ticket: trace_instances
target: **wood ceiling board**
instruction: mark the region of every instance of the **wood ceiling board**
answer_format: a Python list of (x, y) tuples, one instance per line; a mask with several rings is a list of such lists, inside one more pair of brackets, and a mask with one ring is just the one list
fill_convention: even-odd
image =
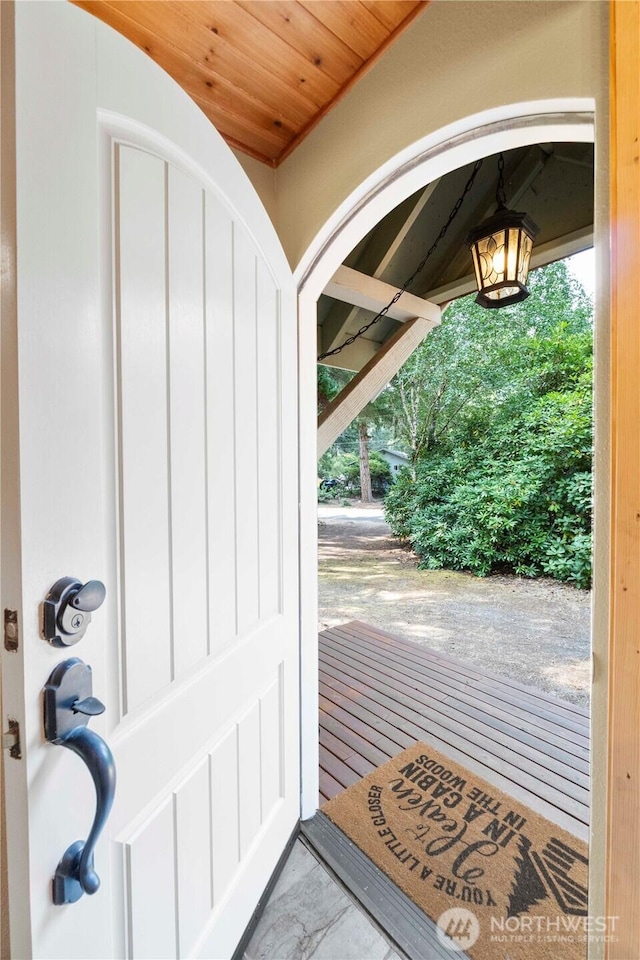
[[(227, 113), (217, 105), (214, 117), (211, 110), (210, 102), (192, 94), (192, 98), (220, 133), (229, 145), (264, 162), (264, 157), (280, 147), (276, 145), (269, 132), (250, 127), (246, 119), (239, 121), (235, 113)], [(250, 152), (244, 143), (246, 139), (248, 129), (251, 134), (254, 149)]]
[[(280, 63), (265, 53), (265, 44), (271, 45), (272, 36), (254, 25), (254, 19), (237, 4), (226, 0), (102, 0), (94, 3), (84, 3), (80, 1), (78, 5), (95, 12), (98, 7), (104, 12), (96, 14), (109, 23), (110, 11), (115, 11), (153, 32), (159, 42), (170, 45), (184, 54), (213, 69), (219, 64), (227, 72), (235, 67), (234, 76), (225, 72), (225, 76), (241, 84), (244, 78), (246, 87), (255, 95), (264, 95), (264, 86), (269, 90), (274, 79), (279, 78), (283, 85), (273, 84), (279, 97), (288, 92), (308, 112), (313, 112), (327, 94), (320, 91), (317, 98), (312, 93), (312, 76), (305, 80), (310, 88), (304, 88), (294, 69), (280, 69)], [(328, 81), (331, 89), (337, 85)], [(260, 69), (253, 75), (256, 65)], [(280, 60), (284, 51), (279, 50)]]
[(415, 4), (410, 0), (377, 0), (362, 0), (362, 5), (368, 10), (391, 32), (412, 13)]
[[(275, 117), (286, 117), (292, 124), (301, 125), (316, 113), (317, 104), (307, 88), (300, 83), (292, 83), (292, 71), (275, 69), (269, 60), (259, 56), (243, 44), (240, 48), (225, 34), (215, 33), (205, 24), (191, 20), (187, 22), (188, 30), (178, 46), (184, 56), (191, 57), (196, 55), (204, 68), (225, 79), (244, 91), (254, 100), (263, 102)], [(192, 3), (174, 4), (182, 20)], [(154, 4), (142, 1), (141, 5), (144, 10)]]
[[(322, 119), (355, 85), (375, 64), (384, 53), (426, 8), (432, 0), (417, 0), (409, 16), (404, 19), (392, 33), (388, 35), (387, 39), (376, 51), (374, 55), (364, 62), (360, 68), (342, 88), (333, 100), (326, 105), (288, 146), (284, 152), (279, 156), (274, 164), (276, 167), (288, 157)], [(335, 2), (335, 0), (326, 0), (326, 2)], [(323, 0), (316, 0), (316, 2), (323, 2)]]
[(325, 2), (314, 0), (300, 0), (301, 5), (360, 56), (366, 61), (386, 41), (391, 31), (380, 22), (362, 3), (355, 0), (332, 0)]
[[(267, 28), (239, 4), (228, 0), (216, 0), (210, 3), (199, 0), (175, 3), (188, 21), (211, 35), (214, 41), (226, 40), (239, 52), (244, 54), (286, 83), (293, 90), (297, 90), (317, 107), (322, 106), (338, 92), (340, 84), (325, 73), (315, 64)], [(139, 0), (143, 6), (148, 6), (148, 0)]]
[[(182, 87), (200, 107), (215, 125), (227, 130), (231, 122), (235, 131), (234, 136), (242, 138), (247, 130), (251, 133), (253, 144), (265, 152), (280, 151), (291, 139), (292, 132), (299, 128), (299, 124), (283, 116), (276, 124), (273, 119), (275, 111), (269, 106), (232, 83), (224, 76), (212, 71), (206, 71), (196, 63), (181, 57), (167, 47), (164, 52), (164, 65), (166, 70), (173, 69), (180, 74)], [(153, 57), (153, 46), (141, 43), (142, 48)], [(240, 101), (242, 107), (240, 120), (237, 107)], [(145, 36), (134, 28), (132, 35)], [(212, 108), (213, 97), (216, 102)]]
[(299, 3), (293, 3), (282, 0), (238, 0), (239, 4), (266, 27), (297, 50), (321, 70), (330, 76), (341, 85), (348, 81), (363, 63), (363, 59), (312, 15)]
[(429, 0), (379, 0), (370, 4), (353, 0), (317, 0), (307, 4), (294, 0), (91, 0), (71, 0), (121, 33), (147, 53), (183, 87), (232, 146), (272, 166), (277, 166), (349, 90), (426, 6)]

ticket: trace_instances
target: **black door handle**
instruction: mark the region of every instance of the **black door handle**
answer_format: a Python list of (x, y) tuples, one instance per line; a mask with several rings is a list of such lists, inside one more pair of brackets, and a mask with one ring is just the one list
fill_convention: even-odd
[(87, 727), (90, 717), (104, 711), (104, 706), (92, 694), (91, 668), (78, 658), (72, 658), (58, 665), (52, 673), (45, 687), (44, 706), (45, 736), (49, 742), (66, 747), (78, 755), (85, 763), (92, 777), (96, 792), (96, 809), (92, 826), (87, 841), (76, 841), (68, 847), (58, 865), (53, 881), (53, 902), (57, 905), (75, 902), (85, 893), (92, 894), (98, 890), (101, 882), (94, 868), (94, 853), (96, 844), (112, 808), (115, 793), (116, 777), (115, 764), (110, 748), (99, 735)]

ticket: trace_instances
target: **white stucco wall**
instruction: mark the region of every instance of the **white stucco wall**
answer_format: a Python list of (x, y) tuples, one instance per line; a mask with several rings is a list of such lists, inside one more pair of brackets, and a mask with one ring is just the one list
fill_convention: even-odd
[(237, 150), (233, 149), (234, 154), (255, 188), (267, 212), (274, 223), (276, 219), (276, 171), (271, 167)]

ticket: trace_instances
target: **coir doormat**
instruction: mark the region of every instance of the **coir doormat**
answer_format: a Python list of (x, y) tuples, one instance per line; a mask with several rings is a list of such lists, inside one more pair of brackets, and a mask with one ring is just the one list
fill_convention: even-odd
[(324, 805), (322, 811), (438, 925), (438, 936), (452, 949), (464, 950), (475, 960), (585, 960), (587, 940), (598, 935), (587, 915), (587, 845), (420, 741)]

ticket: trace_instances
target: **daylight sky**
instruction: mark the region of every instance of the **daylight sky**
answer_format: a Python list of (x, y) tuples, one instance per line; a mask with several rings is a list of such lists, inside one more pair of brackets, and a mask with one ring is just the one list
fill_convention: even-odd
[(595, 268), (594, 249), (592, 248), (566, 259), (568, 267), (574, 275), (582, 284), (588, 294), (593, 298), (595, 285)]

